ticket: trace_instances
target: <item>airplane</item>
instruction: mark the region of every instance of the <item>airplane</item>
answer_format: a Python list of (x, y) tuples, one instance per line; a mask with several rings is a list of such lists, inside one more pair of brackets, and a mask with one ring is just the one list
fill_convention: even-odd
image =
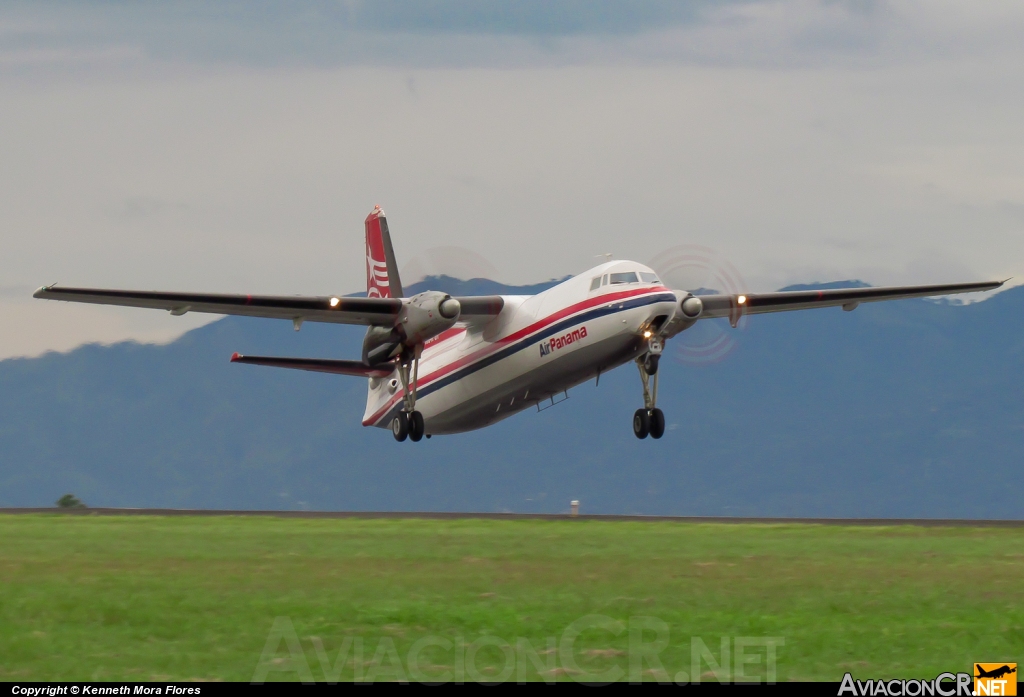
[(990, 678), (997, 679), (1009, 674), (1016, 672), (1016, 667), (1012, 668), (1008, 665), (1004, 665), (991, 671), (986, 671), (976, 664), (976, 669), (977, 673), (976, 678)]
[(167, 310), (177, 316), (193, 312), (289, 319), (298, 331), (304, 321), (367, 325), (359, 360), (232, 355), (232, 362), (355, 376), (369, 379), (363, 425), (390, 429), (397, 441), (465, 432), (489, 426), (529, 407), (555, 400), (573, 387), (632, 361), (640, 374), (643, 404), (633, 415), (633, 432), (638, 439), (663, 437), (666, 417), (657, 406), (659, 361), (668, 340), (702, 320), (726, 317), (734, 328), (744, 315), (837, 306), (852, 312), (860, 303), (994, 290), (1006, 281), (899, 287), (815, 290), (753, 294), (699, 294), (666, 287), (653, 269), (630, 260), (610, 260), (535, 295), (452, 296), (438, 290), (405, 297), (385, 213), (378, 205), (365, 219), (366, 297), (229, 295), (97, 289), (45, 286), (33, 293), (36, 298)]

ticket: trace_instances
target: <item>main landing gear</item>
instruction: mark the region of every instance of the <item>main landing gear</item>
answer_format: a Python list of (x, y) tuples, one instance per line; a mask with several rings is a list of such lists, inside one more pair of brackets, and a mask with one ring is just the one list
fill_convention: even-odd
[(637, 438), (644, 439), (649, 435), (655, 439), (661, 438), (665, 430), (665, 420), (663, 412), (656, 407), (658, 387), (658, 368), (663, 345), (660, 339), (652, 338), (649, 343), (649, 351), (636, 360), (643, 387), (644, 407), (635, 412), (633, 418), (633, 430)]
[(392, 422), (392, 429), (395, 439), (400, 442), (406, 440), (407, 437), (416, 442), (422, 439), (425, 434), (425, 430), (424, 421), (421, 413), (417, 411), (407, 412), (403, 410), (396, 415)]
[(414, 442), (418, 442), (426, 435), (423, 415), (415, 409), (417, 396), (418, 366), (422, 350), (422, 344), (417, 344), (411, 356), (404, 352), (400, 359), (398, 369), (404, 392), (404, 405), (402, 410), (396, 415), (391, 424), (394, 437), (400, 443), (408, 438)]

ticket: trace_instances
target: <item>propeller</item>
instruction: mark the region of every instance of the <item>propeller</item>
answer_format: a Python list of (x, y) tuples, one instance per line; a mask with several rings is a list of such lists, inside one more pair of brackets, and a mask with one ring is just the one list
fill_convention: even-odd
[[(669, 288), (687, 291), (696, 295), (711, 295), (718, 294), (735, 295), (746, 291), (746, 284), (738, 270), (721, 253), (709, 247), (693, 244), (685, 244), (670, 247), (662, 251), (646, 264), (658, 273), (661, 280)], [(678, 362), (691, 365), (715, 363), (724, 359), (737, 345), (734, 333), (725, 320), (698, 322), (669, 341), (669, 355)], [(746, 325), (746, 316), (741, 316), (736, 328), (743, 329)]]
[(460, 246), (440, 246), (428, 248), (410, 260), (399, 271), (404, 283), (410, 285), (424, 280), (429, 277), (445, 276), (461, 280), (481, 279), (496, 280), (498, 273), (497, 268), (484, 257), (478, 253)]

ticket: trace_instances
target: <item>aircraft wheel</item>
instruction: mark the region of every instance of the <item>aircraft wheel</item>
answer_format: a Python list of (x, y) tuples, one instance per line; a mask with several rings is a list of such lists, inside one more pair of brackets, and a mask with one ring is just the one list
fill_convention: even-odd
[(417, 442), (421, 440), (425, 431), (424, 419), (421, 413), (417, 411), (413, 411), (409, 416), (409, 436), (412, 441)]
[(648, 411), (645, 409), (639, 409), (634, 413), (633, 422), (633, 430), (637, 438), (642, 439), (646, 438), (648, 436), (650, 429), (650, 417)]
[(659, 439), (663, 436), (665, 429), (665, 419), (662, 410), (656, 408), (651, 411), (650, 418), (650, 428), (649, 432), (651, 437), (655, 439)]
[(409, 422), (407, 412), (399, 412), (393, 420), (392, 423), (392, 429), (395, 440), (400, 442), (405, 441), (409, 434)]
[(660, 354), (648, 354), (644, 362), (644, 366), (647, 373), (652, 376), (657, 374), (659, 365), (660, 358)]

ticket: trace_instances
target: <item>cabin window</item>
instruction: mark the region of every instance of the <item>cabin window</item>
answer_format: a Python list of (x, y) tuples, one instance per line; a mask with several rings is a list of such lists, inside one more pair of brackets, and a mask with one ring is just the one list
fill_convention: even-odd
[(645, 272), (641, 272), (640, 275), (642, 282), (647, 283), (659, 283), (659, 281), (656, 274), (652, 273)]
[(638, 279), (635, 272), (625, 272), (621, 273), (616, 273), (610, 274), (610, 283), (615, 284), (637, 283)]
[(593, 291), (597, 289), (601, 286), (601, 277), (596, 277), (592, 279), (590, 287), (590, 291)]

